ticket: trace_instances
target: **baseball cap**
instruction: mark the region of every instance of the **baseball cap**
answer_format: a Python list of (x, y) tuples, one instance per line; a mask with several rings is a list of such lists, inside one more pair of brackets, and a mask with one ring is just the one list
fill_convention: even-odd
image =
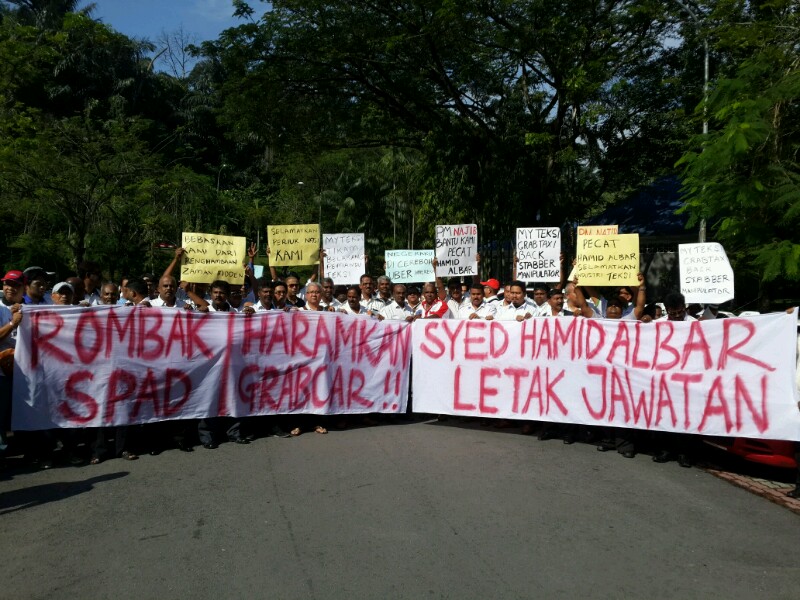
[(10, 282), (22, 285), (27, 281), (22, 271), (16, 270), (11, 270), (6, 273), (2, 280), (4, 282)]
[(42, 268), (37, 266), (29, 267), (23, 271), (26, 281), (30, 282), (37, 278), (47, 280), (48, 276), (47, 272)]
[(481, 285), (490, 287), (496, 291), (500, 289), (501, 286), (499, 281), (496, 279), (492, 278), (485, 281), (480, 281)]
[(74, 289), (72, 285), (66, 282), (59, 282), (53, 286), (52, 293), (62, 293), (63, 288), (68, 288), (69, 292), (74, 293)]

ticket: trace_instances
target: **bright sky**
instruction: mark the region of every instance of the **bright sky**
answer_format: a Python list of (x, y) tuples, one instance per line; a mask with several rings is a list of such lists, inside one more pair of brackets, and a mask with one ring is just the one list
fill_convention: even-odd
[[(182, 26), (185, 32), (201, 41), (215, 39), (222, 30), (240, 24), (241, 21), (232, 17), (233, 11), (231, 0), (94, 0), (95, 8), (91, 16), (109, 25), (116, 30), (130, 37), (146, 38), (153, 42), (162, 31), (173, 32)], [(259, 16), (269, 6), (257, 0), (251, 0), (250, 4)], [(90, 0), (85, 0), (81, 6), (89, 4)]]

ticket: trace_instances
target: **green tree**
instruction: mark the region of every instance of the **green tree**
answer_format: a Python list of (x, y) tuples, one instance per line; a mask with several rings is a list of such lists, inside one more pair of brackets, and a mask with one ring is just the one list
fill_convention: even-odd
[(680, 160), (685, 188), (689, 195), (686, 207), (693, 223), (707, 218), (713, 238), (722, 243), (735, 259), (739, 270), (758, 274), (764, 282), (784, 277), (794, 280), (800, 279), (800, 146), (800, 58), (800, 14), (794, 1), (772, 0), (768, 2), (720, 2), (709, 15), (715, 48), (726, 59), (708, 102), (707, 113), (710, 119), (710, 134), (693, 139), (693, 146)]

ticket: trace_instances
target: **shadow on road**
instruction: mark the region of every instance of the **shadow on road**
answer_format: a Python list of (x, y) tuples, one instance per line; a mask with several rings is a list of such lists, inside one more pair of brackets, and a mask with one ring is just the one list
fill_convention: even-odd
[(129, 472), (122, 471), (93, 477), (80, 481), (68, 481), (56, 482), (0, 493), (0, 515), (6, 514), (65, 499), (92, 490), (96, 484), (117, 479), (129, 475)]

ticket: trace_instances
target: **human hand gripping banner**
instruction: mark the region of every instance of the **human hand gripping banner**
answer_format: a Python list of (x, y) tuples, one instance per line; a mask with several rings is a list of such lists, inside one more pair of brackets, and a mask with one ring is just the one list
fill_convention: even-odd
[(573, 423), (720, 436), (731, 436), (800, 441), (800, 416), (795, 379), (797, 343), (797, 311), (755, 317), (686, 322), (659, 321), (645, 324), (637, 321), (576, 318), (531, 319), (521, 322), (441, 320), (416, 321), (413, 325), (413, 381), (414, 409), (422, 412)]
[(202, 313), (141, 307), (25, 307), (16, 348), (13, 396), (13, 430), (33, 430), (60, 427), (93, 427), (134, 424), (172, 419), (295, 413), (329, 414), (383, 412), (400, 413), (406, 410), (410, 353), (410, 325), (399, 322), (381, 322), (338, 313), (276, 312), (247, 315), (232, 313)]

